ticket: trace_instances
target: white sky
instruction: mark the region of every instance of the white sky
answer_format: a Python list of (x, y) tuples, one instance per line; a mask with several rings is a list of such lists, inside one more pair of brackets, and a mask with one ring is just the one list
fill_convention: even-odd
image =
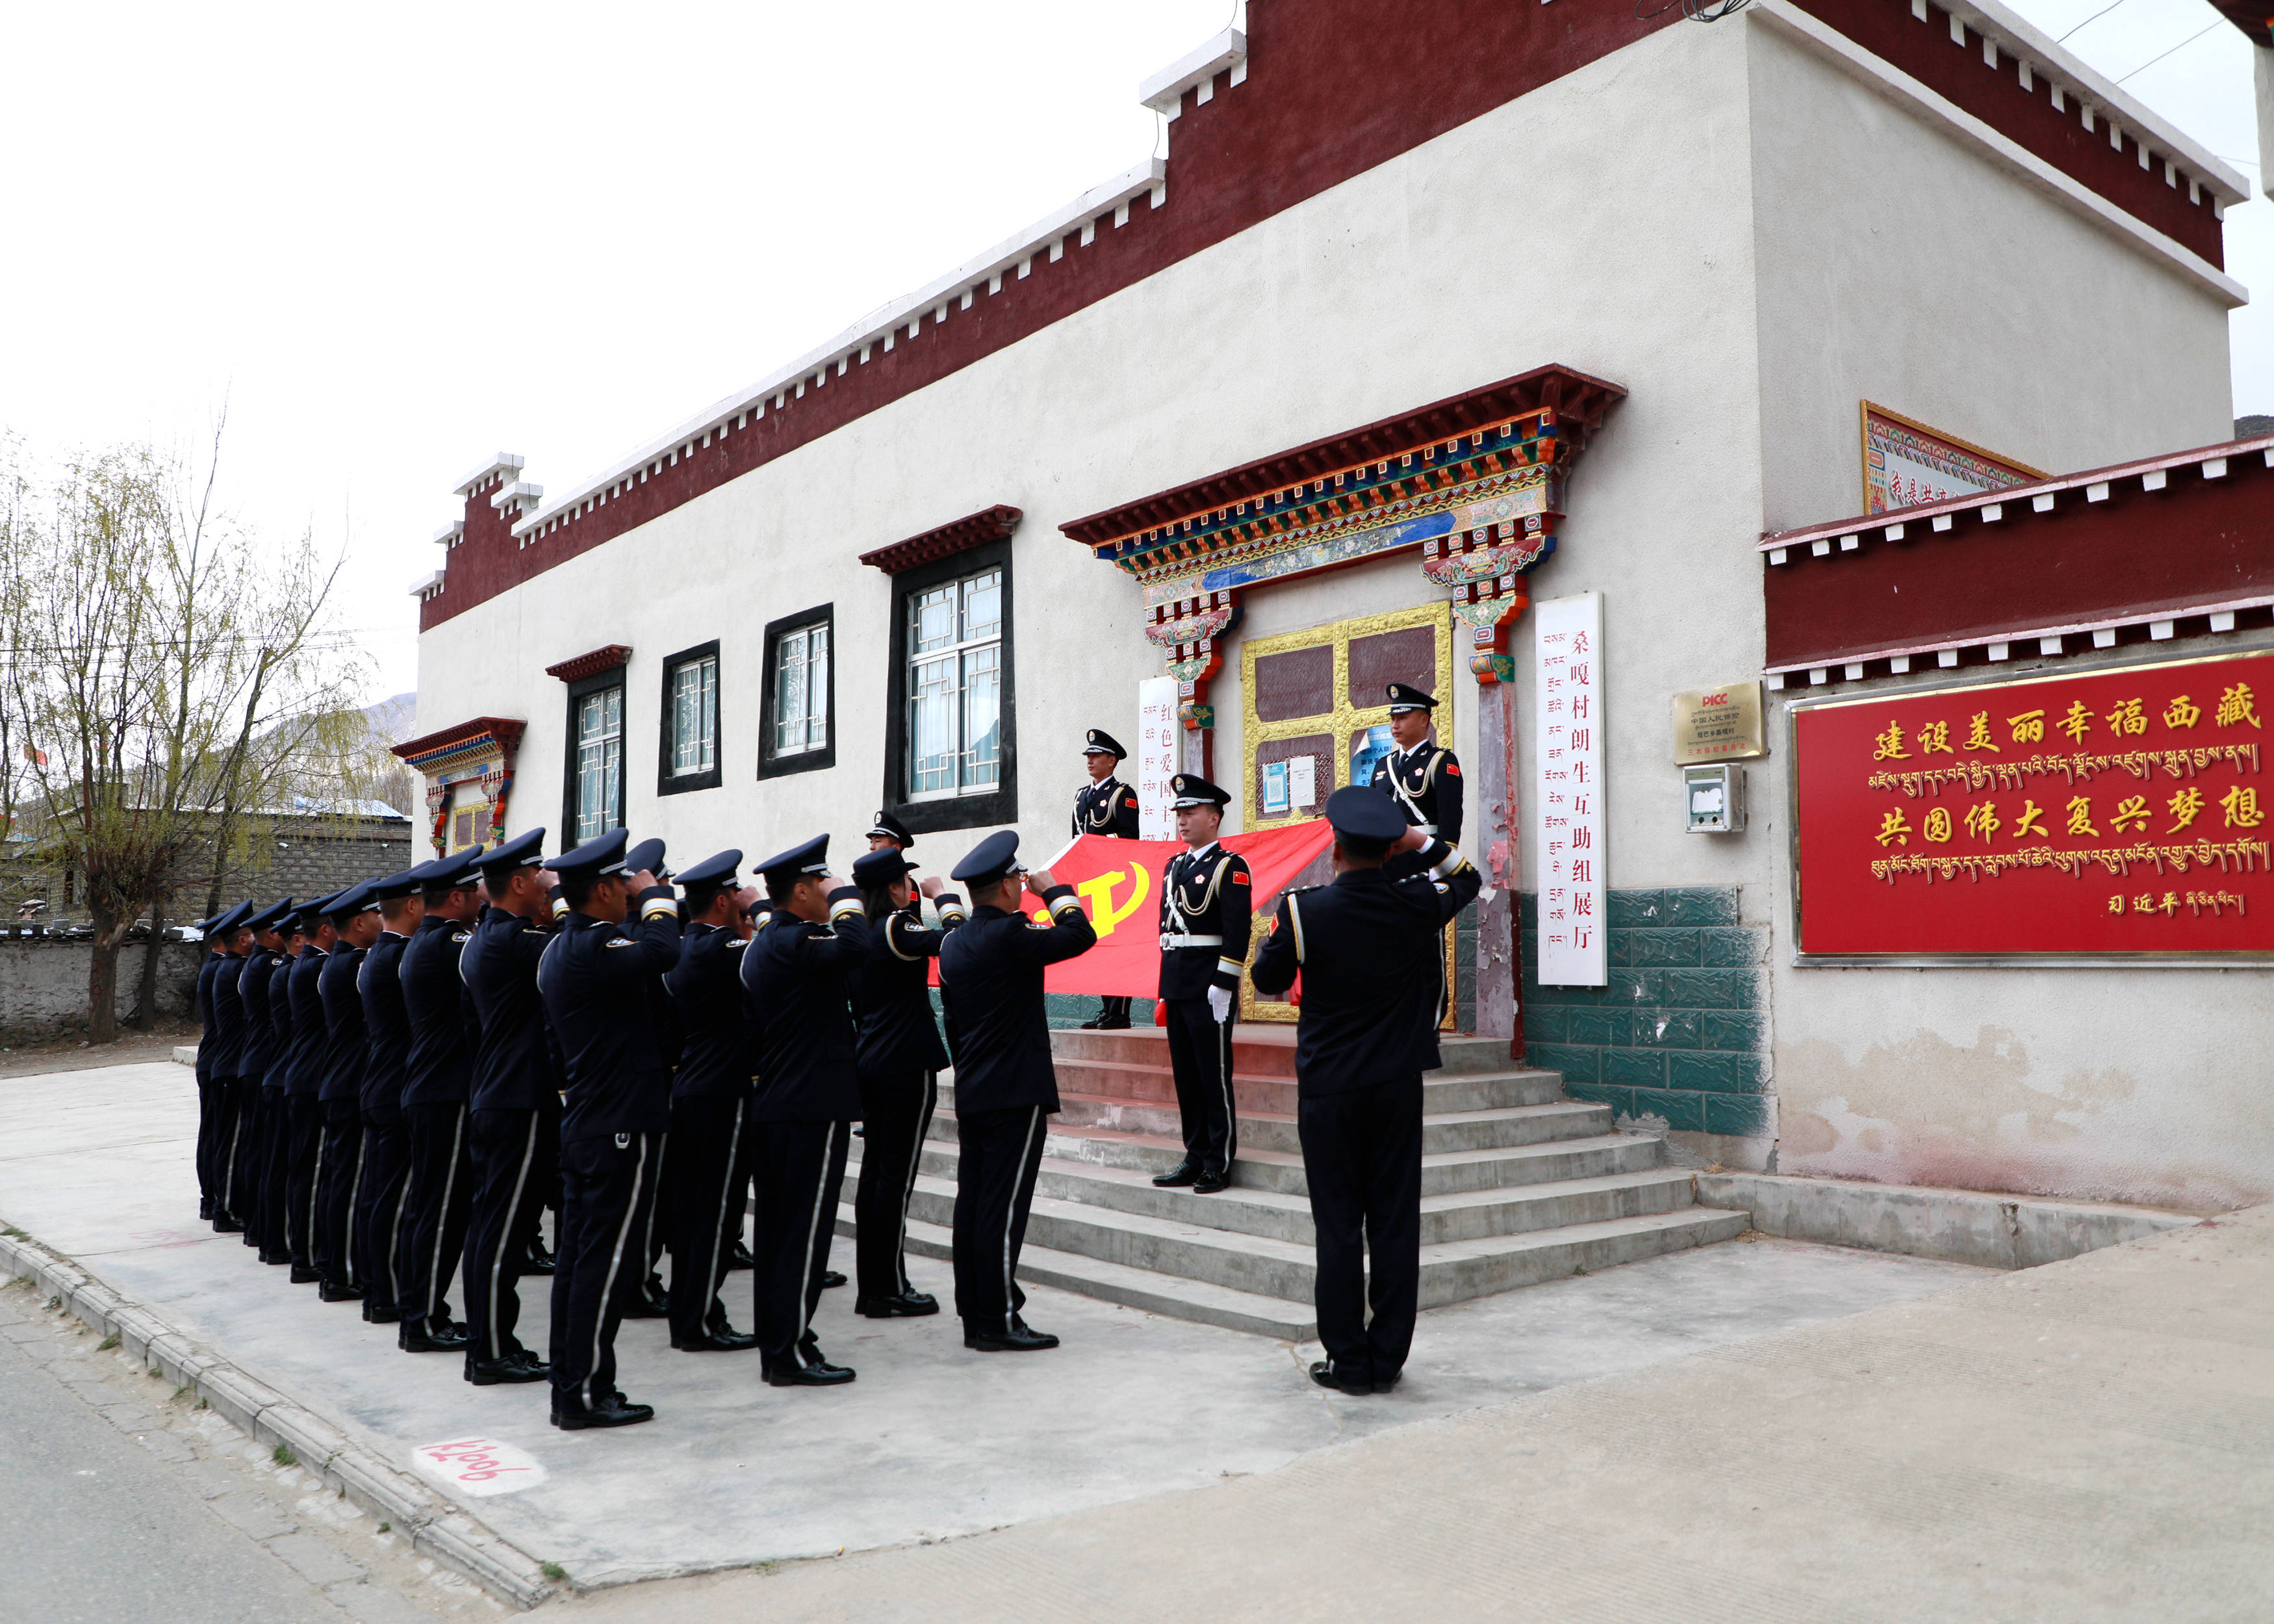
[[(343, 615), (379, 662), (372, 699), (416, 686), (414, 582), (440, 564), (432, 533), (456, 515), (450, 487), (501, 448), (529, 457), (528, 477), (555, 492), (1148, 154), (1156, 136), (1135, 84), (1226, 26), (1233, 0), (1003, 0), (966, 9), (879, 0), (858, 7), (685, 0), (672, 8), (459, 3), (454, 5), (20, 6), (10, 16), (0, 129), (15, 237), (0, 257), (0, 422), (42, 454), (141, 437), (191, 449), (227, 402), (224, 492), (237, 513), (272, 534), (312, 526), (328, 547), (346, 546)], [(2235, 410), (2274, 412), (2274, 205), (2258, 194), (2249, 44), (2225, 23), (2127, 82), (2127, 87), (2252, 179), (2255, 201), (2227, 214), (2227, 267), (2264, 301), (2233, 319)], [(2216, 19), (2204, 0), (2126, 0), (2068, 42), (2109, 78), (2125, 74)], [(2020, 0), (2029, 19), (2058, 36), (2107, 0)]]

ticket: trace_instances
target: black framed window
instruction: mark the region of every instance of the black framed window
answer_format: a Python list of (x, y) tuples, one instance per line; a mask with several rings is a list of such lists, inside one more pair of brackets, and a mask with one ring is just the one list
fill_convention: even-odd
[(832, 767), (835, 764), (833, 605), (825, 605), (769, 622), (764, 637), (764, 664), (758, 777), (767, 778)]
[(663, 663), (658, 793), (667, 794), (718, 787), (722, 781), (719, 746), (719, 644), (714, 641), (669, 656)]
[(564, 850), (624, 823), (624, 670), (620, 667), (572, 682), (568, 687), (563, 812)]
[(968, 828), (1016, 821), (1011, 543), (1006, 538), (895, 576), (885, 800), (912, 831)]

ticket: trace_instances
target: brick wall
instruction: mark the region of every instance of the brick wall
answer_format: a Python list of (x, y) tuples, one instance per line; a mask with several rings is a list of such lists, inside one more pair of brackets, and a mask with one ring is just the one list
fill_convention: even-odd
[(1570, 1095), (1609, 1104), (1622, 1117), (1661, 1116), (1676, 1131), (1760, 1139), (1774, 1133), (1766, 992), (1767, 929), (1742, 925), (1735, 887), (1610, 891), (1608, 899), (1608, 984), (1602, 988), (1541, 987), (1535, 980), (1537, 894), (1520, 895), (1519, 916), (1525, 979), (1522, 989), (1527, 1054), (1531, 1064), (1562, 1072)]

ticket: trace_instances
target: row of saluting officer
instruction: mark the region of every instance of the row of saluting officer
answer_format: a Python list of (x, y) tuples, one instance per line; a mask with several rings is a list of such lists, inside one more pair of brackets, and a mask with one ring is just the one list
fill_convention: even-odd
[[(1085, 951), (1096, 938), (1071, 889), (1018, 864), (1015, 834), (990, 836), (956, 868), (975, 906), (915, 876), (907, 831), (881, 813), (848, 887), (833, 883), (824, 835), (757, 865), (766, 893), (737, 883), (740, 852), (723, 852), (667, 881), (660, 841), (631, 849), (620, 830), (543, 864), (542, 830), (351, 887), (305, 906), (240, 905), (203, 924), (214, 949), (199, 976), (201, 1214), (334, 1302), (361, 1301), (365, 1320), (391, 1324), (407, 1352), (460, 1351), (473, 1384), (551, 1383), (553, 1424), (569, 1430), (648, 1420), (617, 1388), (614, 1341), (623, 1316), (668, 1316), (674, 1349), (759, 1351), (763, 1379), (776, 1386), (840, 1386), (855, 1373), (826, 1359), (811, 1328), (827, 1266), (853, 1124), (868, 1124), (856, 1211), (857, 1313), (880, 1319), (937, 1312), (905, 1272), (907, 1207), (947, 1056), (931, 1011), (930, 964), (955, 989), (960, 1154), (955, 1223), (956, 1307), (970, 1349), (1022, 1352), (1057, 1345), (1025, 1325), (1015, 1268), (1055, 1091), (1043, 994), (1043, 966)], [(734, 1330), (719, 1296), (756, 1182), (753, 1331)], [(519, 1339), (519, 1279), (553, 1273), (546, 1358)], [(1052, 922), (1038, 928), (1019, 908), (1022, 890), (1041, 898)], [(539, 1244), (546, 1205), (557, 1207), (557, 1261)], [(655, 1266), (666, 1246), (674, 1259), (668, 1297), (657, 1289)], [(466, 1319), (454, 1320), (448, 1294), (463, 1280)]]

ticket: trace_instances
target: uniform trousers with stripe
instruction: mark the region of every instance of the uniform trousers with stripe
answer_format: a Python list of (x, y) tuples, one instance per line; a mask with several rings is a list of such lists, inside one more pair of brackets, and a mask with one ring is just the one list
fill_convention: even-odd
[(471, 1206), (471, 1165), (465, 1103), (415, 1104), (403, 1108), (409, 1128), (410, 1171), (398, 1242), (403, 1258), (402, 1323), (408, 1327), (440, 1330), (451, 1321), (448, 1296), (460, 1272)]
[(199, 1125), (194, 1154), (201, 1212), (209, 1214), (216, 1206), (222, 1179), (219, 1171), (219, 1147), (225, 1136), (230, 1087), (228, 1079), (210, 1076), (196, 1083), (199, 1104)]
[(403, 1293), (404, 1259), (400, 1247), (400, 1221), (405, 1207), (409, 1169), (409, 1131), (401, 1120), (381, 1124), (367, 1114), (363, 1117), (362, 1168), (354, 1211), (354, 1266), (358, 1282), (365, 1289), (366, 1312), (395, 1312)]
[(1422, 1085), (1419, 1073), (1352, 1091), (1298, 1101), (1298, 1126), (1316, 1236), (1315, 1298), (1320, 1340), (1337, 1370), (1386, 1381), (1397, 1377), (1411, 1349), (1418, 1304), (1422, 1137)]
[(1238, 1154), (1238, 1124), (1231, 1078), (1231, 1051), (1236, 1016), (1218, 1023), (1206, 999), (1165, 998), (1167, 1039), (1182, 1125), (1186, 1162), (1201, 1174), (1222, 1174)]
[(733, 1242), (742, 1237), (754, 1124), (749, 1122), (748, 1090), (734, 1095), (704, 1095), (674, 1099), (671, 1105), (671, 1177), (659, 1203), (668, 1203), (672, 1272), (669, 1293), (671, 1336), (675, 1342), (695, 1341), (727, 1327), (730, 1317), (718, 1293), (729, 1268)]
[(353, 1245), (355, 1210), (365, 1166), (363, 1122), (358, 1101), (352, 1096), (318, 1102), (323, 1134), (317, 1189), (313, 1264), (325, 1284), (335, 1289), (355, 1289), (364, 1283)]
[(677, 1168), (672, 1164), (674, 1147), (672, 1134), (667, 1132), (654, 1136), (654, 1162), (651, 1170), (657, 1198), (651, 1202), (643, 1222), (641, 1249), (645, 1267), (640, 1277), (641, 1285), (660, 1290), (664, 1287), (659, 1267), (672, 1235), (672, 1205), (666, 1192), (677, 1177)]
[(321, 1103), (312, 1093), (290, 1095), (286, 1101), (289, 1140), (286, 1171), (286, 1244), (295, 1267), (313, 1268), (318, 1184), (321, 1168), (324, 1135)]
[(258, 1172), (260, 1227), (260, 1247), (273, 1257), (282, 1257), (289, 1250), (286, 1218), (290, 1140), (289, 1103), (283, 1088), (263, 1086), (260, 1103), (261, 1139)]
[(525, 1232), (522, 1241), (523, 1254), (543, 1243), (545, 1212), (549, 1209), (554, 1213), (554, 1233), (557, 1245), (561, 1191), (559, 1151), (565, 1106), (559, 1093), (549, 1090), (540, 1096), (539, 1109), (542, 1124), (539, 1130), (541, 1169), (533, 1175), (538, 1183), (537, 1200), (526, 1206)]
[(201, 1148), (201, 1190), (211, 1200), (213, 1215), (233, 1215), (228, 1204), (239, 1120), (239, 1093), (237, 1080), (232, 1077), (215, 1077), (209, 1085), (214, 1094), (212, 1143)]
[(516, 1334), (521, 1310), (517, 1283), (523, 1274), (531, 1216), (539, 1211), (558, 1153), (557, 1128), (548, 1145), (545, 1113), (535, 1109), (485, 1109), (470, 1112), (473, 1188), (465, 1248), (469, 1357), (487, 1361), (504, 1359), (523, 1349)]
[(638, 1276), (640, 1237), (653, 1197), (657, 1134), (626, 1134), (573, 1140), (560, 1146), (562, 1198), (551, 1308), (549, 1356), (555, 1412), (587, 1408), (618, 1394), (614, 1346), (624, 1296)]
[(236, 1079), (237, 1119), (232, 1136), (232, 1157), (225, 1195), (230, 1215), (243, 1226), (241, 1239), (249, 1246), (260, 1245), (260, 1187), (263, 1143), (262, 1089), (258, 1076)]
[(753, 1274), (754, 1326), (762, 1358), (768, 1366), (792, 1365), (822, 1295), (851, 1136), (849, 1121), (764, 1122), (756, 1125), (753, 1173), (757, 1190), (757, 1241)]
[(936, 1073), (908, 1071), (859, 1079), (864, 1116), (863, 1154), (855, 1205), (856, 1290), (860, 1299), (900, 1296), (914, 1290), (904, 1267), (907, 1214), (924, 1142), (937, 1102)]
[(957, 1312), (969, 1333), (1002, 1334), (1026, 1301), (1015, 1276), (1047, 1132), (1047, 1113), (1039, 1105), (972, 1112), (958, 1111), (958, 1185), (953, 1217), (953, 1267)]

